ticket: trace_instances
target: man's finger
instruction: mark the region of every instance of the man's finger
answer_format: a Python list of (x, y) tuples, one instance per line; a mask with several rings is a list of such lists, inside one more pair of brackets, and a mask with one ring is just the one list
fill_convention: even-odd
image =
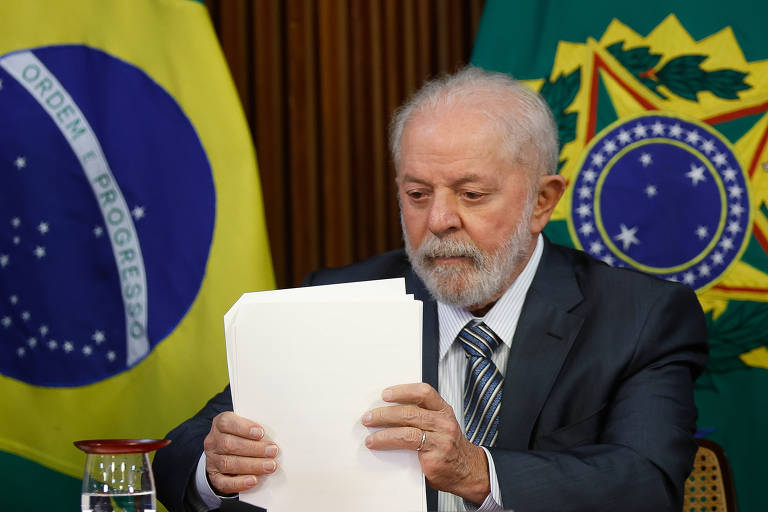
[(399, 427), (404, 426), (411, 427), (415, 427), (422, 430), (439, 430), (440, 421), (442, 418), (437, 412), (421, 408), (414, 405), (393, 405), (395, 406), (382, 407), (371, 410), (363, 416), (363, 425), (370, 427)]
[(227, 411), (216, 416), (213, 421), (213, 426), (221, 432), (235, 435), (241, 437), (259, 440), (263, 437), (264, 433), (263, 429), (258, 423), (243, 417), (235, 415), (233, 412)]
[[(366, 437), (365, 444), (369, 449), (380, 450), (408, 449), (413, 450), (428, 451), (430, 432), (427, 432), (426, 439), (424, 436), (425, 431), (412, 427), (397, 427), (383, 429), (373, 433)], [(422, 446), (423, 437), (424, 441)]]
[(208, 447), (206, 451), (221, 454), (227, 454), (251, 457), (274, 458), (278, 452), (278, 448), (276, 444), (268, 441), (257, 441), (250, 439), (246, 439), (235, 435), (227, 434), (220, 434), (216, 438), (215, 445)]
[(447, 407), (447, 404), (433, 387), (425, 383), (412, 383), (392, 386), (385, 389), (382, 393), (383, 400), (387, 402), (394, 402), (404, 404), (413, 404), (425, 409), (436, 411), (440, 411)]
[(258, 478), (252, 475), (243, 475), (233, 476), (216, 473), (209, 473), (210, 482), (217, 491), (222, 494), (232, 494), (241, 492), (249, 489), (256, 485)]
[(273, 473), (276, 469), (277, 465), (274, 459), (268, 458), (243, 457), (235, 455), (230, 455), (212, 454), (206, 457), (206, 469), (209, 474), (219, 473), (232, 476), (243, 475), (264, 475)]

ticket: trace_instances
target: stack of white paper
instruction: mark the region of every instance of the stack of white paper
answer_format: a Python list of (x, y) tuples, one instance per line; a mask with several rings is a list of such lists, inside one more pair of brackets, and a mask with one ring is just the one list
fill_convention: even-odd
[(254, 489), (241, 494), (241, 500), (265, 508), (270, 512), (332, 511), (413, 512), (426, 510), (424, 483), (416, 452), (411, 450), (372, 451), (365, 447), (364, 439), (372, 431), (361, 424), (361, 416), (373, 407), (387, 405), (379, 399), (383, 388), (393, 385), (421, 381), (422, 303), (406, 293), (403, 278), (244, 294), (224, 317), (231, 389), (235, 413), (258, 422), (265, 428), (265, 438), (279, 444), (278, 471), (262, 478)]

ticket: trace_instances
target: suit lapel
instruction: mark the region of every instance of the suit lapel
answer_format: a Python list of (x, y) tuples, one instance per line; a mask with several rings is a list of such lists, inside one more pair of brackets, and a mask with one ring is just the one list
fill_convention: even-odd
[[(439, 338), (437, 310), (436, 303), (424, 286), (423, 282), (416, 276), (413, 270), (409, 268), (405, 275), (407, 293), (414, 293), (414, 298), (423, 302), (422, 362), (422, 381), (431, 385), (434, 389), (438, 389)], [(438, 504), (437, 491), (428, 486), (426, 488), (427, 510), (436, 512)]]
[(499, 433), (495, 447), (522, 450), (528, 449), (533, 428), (545, 401), (584, 319), (569, 312), (583, 299), (570, 263), (557, 248), (546, 242), (541, 262), (527, 295), (515, 333), (511, 347), (505, 375)]
[(439, 340), (438, 320), (436, 303), (424, 286), (423, 282), (416, 276), (411, 268), (405, 274), (407, 292), (414, 294), (415, 299), (423, 302), (423, 322), (422, 345), (422, 381), (431, 385), (436, 389), (438, 388), (438, 372)]

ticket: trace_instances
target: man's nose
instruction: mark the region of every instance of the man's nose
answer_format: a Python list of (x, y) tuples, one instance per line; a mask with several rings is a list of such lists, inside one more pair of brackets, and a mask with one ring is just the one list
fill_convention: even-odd
[(454, 194), (442, 193), (434, 196), (433, 202), (429, 211), (428, 226), (429, 230), (436, 236), (440, 237), (457, 231), (461, 226), (461, 219), (458, 210), (457, 200)]

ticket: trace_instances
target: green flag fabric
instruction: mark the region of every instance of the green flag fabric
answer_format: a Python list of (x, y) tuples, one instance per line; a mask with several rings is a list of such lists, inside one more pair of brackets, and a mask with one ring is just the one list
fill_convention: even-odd
[(227, 383), (222, 315), (243, 292), (274, 287), (255, 157), (247, 125), (204, 3), (190, 0), (13, 0), (0, 3), (0, 119), (0, 317), (0, 511), (77, 510), (85, 456), (72, 445), (75, 440), (113, 438), (158, 438), (192, 414)]
[[(545, 232), (555, 241), (580, 248), (613, 266), (635, 268), (664, 279), (680, 281), (695, 289), (708, 319), (710, 354), (708, 367), (696, 384), (699, 434), (723, 445), (732, 466), (740, 510), (752, 512), (768, 511), (768, 495), (763, 491), (768, 447), (764, 440), (768, 427), (768, 183), (768, 32), (765, 28), (768, 4), (760, 1), (705, 2), (688, 0), (629, 2), (549, 0), (487, 0), (471, 62), (484, 68), (509, 73), (541, 93), (549, 103), (558, 122), (561, 150), (559, 171), (568, 181), (568, 189)], [(686, 511), (711, 510), (704, 503), (686, 502)]]

